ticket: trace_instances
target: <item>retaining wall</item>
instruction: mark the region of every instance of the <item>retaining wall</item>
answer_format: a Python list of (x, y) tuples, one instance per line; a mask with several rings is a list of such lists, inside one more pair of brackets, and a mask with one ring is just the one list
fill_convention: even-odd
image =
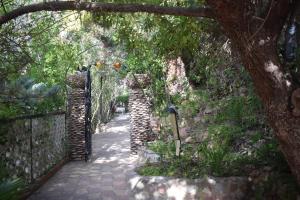
[(49, 171), (55, 165), (67, 157), (67, 138), (65, 120), (65, 113), (52, 113), (52, 114), (21, 117), (4, 121), (0, 121), (0, 153), (1, 163), (6, 166), (10, 177), (22, 177), (27, 183), (31, 183)]

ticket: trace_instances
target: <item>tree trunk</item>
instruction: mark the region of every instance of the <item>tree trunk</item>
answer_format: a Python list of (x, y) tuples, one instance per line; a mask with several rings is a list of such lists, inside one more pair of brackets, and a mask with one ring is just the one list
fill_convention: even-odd
[(297, 179), (300, 186), (300, 118), (293, 115), (291, 99), (292, 93), (296, 86), (290, 79), (290, 76), (284, 66), (280, 61), (277, 50), (277, 41), (290, 10), (288, 1), (284, 0), (272, 1), (269, 8), (266, 12), (262, 21), (255, 21), (254, 16), (249, 14), (249, 3), (242, 1), (237, 1), (229, 4), (226, 0), (208, 0), (208, 2), (213, 9), (218, 21), (224, 29), (226, 34), (231, 40), (234, 46), (239, 52), (243, 62), (244, 66), (250, 74), (253, 80), (256, 91), (264, 105), (270, 125), (273, 129), (282, 151), (293, 173)]
[[(300, 184), (300, 118), (292, 115), (290, 99), (292, 88), (292, 84), (279, 69), (283, 68), (279, 61), (275, 47), (271, 49), (267, 46), (254, 47), (255, 50), (249, 51), (243, 51), (241, 54), (244, 65), (249, 72), (254, 82), (255, 88), (257, 93), (261, 98), (265, 108), (270, 125), (273, 129), (275, 135), (278, 140), (281, 149), (287, 160), (292, 171)], [(273, 83), (275, 78), (279, 78), (281, 85)]]

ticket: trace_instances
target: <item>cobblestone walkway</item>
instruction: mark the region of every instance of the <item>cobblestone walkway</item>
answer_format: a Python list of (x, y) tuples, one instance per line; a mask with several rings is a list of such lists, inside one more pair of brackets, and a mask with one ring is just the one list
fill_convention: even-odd
[(78, 161), (69, 162), (36, 192), (27, 199), (32, 200), (113, 200), (124, 200), (133, 199), (131, 192), (135, 185), (135, 179), (138, 177), (134, 171), (135, 159), (134, 157), (130, 156), (129, 125), (129, 115), (121, 115), (116, 117), (108, 124), (107, 128), (103, 133), (93, 135), (93, 153), (91, 161), (87, 163)]

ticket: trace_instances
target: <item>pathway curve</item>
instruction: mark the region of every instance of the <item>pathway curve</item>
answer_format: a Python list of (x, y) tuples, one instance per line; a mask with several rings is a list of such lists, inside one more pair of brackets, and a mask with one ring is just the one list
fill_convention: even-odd
[(93, 135), (93, 151), (92, 158), (90, 162), (73, 161), (68, 163), (37, 191), (31, 196), (30, 196), (28, 200), (113, 200), (124, 200), (133, 199), (131, 192), (135, 184), (135, 179), (138, 177), (134, 170), (136, 159), (130, 155), (130, 143), (129, 134), (130, 124), (128, 115), (119, 115), (110, 122), (108, 123), (107, 128), (103, 133)]

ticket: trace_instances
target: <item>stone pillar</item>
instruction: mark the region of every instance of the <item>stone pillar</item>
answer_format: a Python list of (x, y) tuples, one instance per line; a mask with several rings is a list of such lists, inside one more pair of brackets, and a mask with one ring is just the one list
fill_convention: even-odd
[(69, 140), (70, 158), (73, 160), (84, 160), (85, 158), (85, 119), (85, 86), (86, 72), (77, 72), (77, 74), (71, 75), (67, 77), (67, 83), (69, 87), (68, 90), (68, 109), (67, 118), (68, 134)]
[(131, 127), (130, 137), (131, 143), (131, 154), (137, 154), (143, 145), (144, 147), (145, 142), (149, 141), (151, 131), (150, 124), (150, 103), (149, 99), (146, 95), (143, 90), (150, 84), (150, 79), (147, 75), (143, 74), (136, 74), (127, 78), (127, 83), (130, 92), (129, 97), (129, 107)]

